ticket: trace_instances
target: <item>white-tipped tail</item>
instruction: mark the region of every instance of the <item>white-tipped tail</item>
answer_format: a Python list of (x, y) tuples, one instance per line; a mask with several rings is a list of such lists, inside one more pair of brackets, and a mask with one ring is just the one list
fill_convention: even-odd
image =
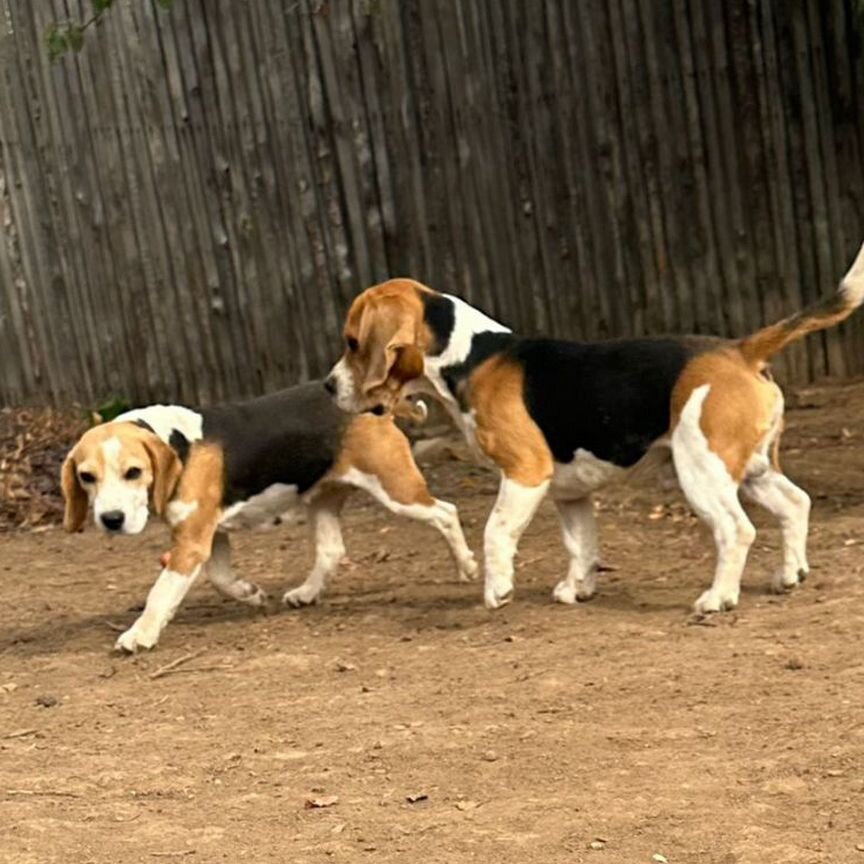
[(859, 306), (864, 300), (864, 244), (862, 244), (855, 259), (846, 275), (842, 278), (839, 291), (844, 297), (847, 303), (853, 306)]
[(758, 367), (788, 344), (810, 333), (836, 325), (853, 313), (864, 301), (864, 245), (862, 245), (851, 267), (841, 281), (837, 291), (819, 300), (798, 313), (760, 330), (743, 339), (739, 344), (741, 352), (746, 360)]

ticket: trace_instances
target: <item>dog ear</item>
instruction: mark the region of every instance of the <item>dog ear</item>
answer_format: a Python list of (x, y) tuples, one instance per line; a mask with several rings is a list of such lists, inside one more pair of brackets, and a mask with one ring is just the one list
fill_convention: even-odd
[(396, 348), (396, 359), (389, 373), (402, 384), (420, 377), (424, 373), (425, 364), (423, 352), (413, 343)]
[(173, 449), (154, 434), (149, 434), (144, 441), (144, 445), (149, 455), (153, 477), (151, 492), (154, 512), (160, 516), (164, 516), (168, 504), (173, 496), (182, 473), (183, 467), (181, 460)]
[(415, 344), (415, 329), (411, 319), (405, 319), (383, 346), (373, 338), (367, 342), (369, 362), (365, 379), (362, 388), (365, 395), (372, 390), (385, 384), (391, 374), (400, 384), (421, 376), (424, 369), (424, 359), (422, 351)]
[(70, 453), (64, 461), (61, 472), (61, 486), (65, 505), (63, 523), (64, 530), (70, 533), (82, 531), (86, 518), (88, 505), (88, 496), (78, 480), (75, 461)]

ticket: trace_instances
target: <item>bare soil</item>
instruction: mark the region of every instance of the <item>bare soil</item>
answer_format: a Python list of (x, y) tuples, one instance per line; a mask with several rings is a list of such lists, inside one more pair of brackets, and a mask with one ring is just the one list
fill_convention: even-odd
[[(155, 576), (167, 533), (155, 525), (139, 538), (108, 540), (92, 530), (71, 538), (54, 529), (0, 535), (0, 569), (5, 601), (0, 611), (0, 862), (324, 862), (335, 861), (650, 864), (829, 864), (864, 863), (864, 578), (864, 384), (811, 390), (789, 414), (783, 458), (789, 475), (812, 494), (811, 577), (803, 588), (780, 598), (766, 593), (770, 573), (779, 560), (779, 532), (762, 513), (753, 512), (760, 532), (749, 563), (740, 610), (698, 622), (689, 606), (709, 582), (713, 560), (711, 541), (675, 492), (654, 483), (609, 489), (598, 498), (606, 571), (596, 600), (570, 609), (551, 603), (549, 594), (566, 566), (554, 513), (545, 505), (522, 542), (516, 601), (496, 614), (482, 608), (480, 585), (459, 585), (443, 544), (432, 531), (389, 516), (359, 495), (349, 510), (345, 532), (351, 558), (318, 607), (258, 614), (220, 598), (206, 582), (195, 588), (155, 652), (126, 659), (110, 653), (117, 629), (129, 625)], [(236, 538), (236, 566), (277, 596), (303, 578), (312, 557), (304, 526)], [(440, 453), (426, 470), (435, 493), (458, 503), (475, 550), (496, 491), (493, 475)], [(160, 678), (152, 673), (192, 653)]]

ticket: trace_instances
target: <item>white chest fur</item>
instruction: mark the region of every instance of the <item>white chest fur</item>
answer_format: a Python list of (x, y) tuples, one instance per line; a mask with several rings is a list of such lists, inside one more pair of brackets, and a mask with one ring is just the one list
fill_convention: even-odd
[(559, 497), (578, 498), (586, 495), (626, 473), (626, 469), (609, 462), (599, 459), (587, 450), (578, 449), (570, 463), (563, 464), (556, 462), (550, 490), (553, 496)]
[(273, 525), (275, 520), (288, 512), (302, 505), (302, 501), (296, 486), (284, 484), (274, 484), (258, 494), (244, 501), (238, 502), (225, 509), (219, 523), (219, 529), (225, 531), (242, 530)]

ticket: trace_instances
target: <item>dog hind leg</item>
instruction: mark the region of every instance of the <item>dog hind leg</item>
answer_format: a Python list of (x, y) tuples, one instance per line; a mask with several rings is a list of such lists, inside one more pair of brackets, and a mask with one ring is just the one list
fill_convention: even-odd
[(810, 496), (779, 471), (770, 469), (758, 475), (746, 478), (741, 489), (747, 497), (766, 509), (776, 517), (781, 527), (783, 546), (783, 565), (775, 574), (772, 583), (773, 591), (780, 593), (804, 581), (809, 570), (806, 551), (810, 506)]
[(569, 604), (590, 599), (594, 595), (596, 588), (596, 570), (599, 559), (597, 535), (592, 501), (589, 495), (575, 500), (555, 500), (562, 526), (563, 541), (570, 557), (567, 576), (557, 584), (553, 592), (553, 598), (558, 602)]
[(311, 502), (309, 509), (310, 527), (315, 547), (315, 561), (312, 569), (304, 582), (296, 588), (290, 589), (283, 594), (283, 603), (296, 607), (313, 604), (317, 601), (325, 587), (327, 581), (336, 571), (345, 553), (345, 548), (341, 530), (340, 515), (349, 490), (338, 490)]
[(225, 533), (217, 532), (214, 537), (211, 555), (206, 566), (207, 577), (217, 590), (225, 596), (254, 607), (266, 606), (267, 594), (257, 585), (244, 579), (235, 576), (232, 571), (230, 557), (230, 542), (228, 537)]

